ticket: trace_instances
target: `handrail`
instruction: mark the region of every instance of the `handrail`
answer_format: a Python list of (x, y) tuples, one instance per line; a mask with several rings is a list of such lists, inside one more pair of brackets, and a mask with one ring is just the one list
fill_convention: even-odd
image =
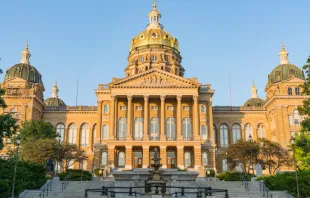
[(62, 191), (64, 191), (69, 183), (69, 179), (71, 179), (71, 173), (68, 173), (68, 174), (64, 179), (62, 182)]
[(272, 198), (273, 196), (271, 192), (266, 186), (262, 180), (260, 181), (259, 182), (260, 192), (262, 192), (264, 197), (267, 196), (267, 198), (270, 198), (268, 197)]
[(40, 198), (42, 197), (43, 198), (46, 196), (44, 195), (48, 196), (48, 193), (52, 191), (52, 188), (53, 180), (50, 180), (40, 188), (40, 192), (41, 191), (39, 195)]
[(242, 183), (242, 185), (244, 185), (246, 191), (249, 191), (249, 182), (248, 182), (243, 174), (243, 171), (242, 173), (241, 171), (240, 176)]

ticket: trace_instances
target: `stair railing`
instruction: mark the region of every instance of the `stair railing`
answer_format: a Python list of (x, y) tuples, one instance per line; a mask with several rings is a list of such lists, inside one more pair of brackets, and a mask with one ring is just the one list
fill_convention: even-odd
[(41, 191), (39, 195), (40, 198), (44, 198), (45, 196), (47, 197), (50, 191), (51, 193), (52, 189), (53, 180), (49, 180), (45, 185), (40, 188), (40, 192)]
[(64, 179), (61, 184), (62, 184), (62, 191), (64, 191), (69, 183), (69, 181), (71, 178), (71, 173), (68, 173), (68, 174)]
[(267, 198), (270, 198), (268, 197), (272, 198), (273, 196), (271, 192), (266, 186), (263, 181), (259, 181), (260, 192), (264, 193), (263, 194), (263, 197), (267, 196)]
[(242, 185), (244, 185), (246, 191), (249, 191), (249, 183), (246, 179), (245, 175), (244, 175), (242, 171), (240, 174), (241, 182), (242, 180)]

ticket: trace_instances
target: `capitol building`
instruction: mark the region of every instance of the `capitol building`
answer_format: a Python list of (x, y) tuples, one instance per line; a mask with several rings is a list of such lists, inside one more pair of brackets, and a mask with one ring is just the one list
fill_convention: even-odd
[[(228, 170), (225, 149), (230, 145), (241, 139), (248, 140), (250, 135), (256, 140), (260, 138), (265, 138), (279, 143), (284, 146), (288, 144), (291, 136), (300, 129), (300, 124), (303, 118), (298, 112), (297, 108), (307, 96), (302, 96), (300, 86), (305, 82), (303, 70), (288, 61), (288, 53), (283, 45), (279, 52), (280, 62), (268, 75), (268, 81), (265, 87), (265, 95), (264, 99), (257, 97), (257, 89), (253, 81), (248, 100), (241, 106), (212, 106), (212, 98), (216, 93), (211, 84), (201, 84), (197, 78), (184, 78), (187, 65), (182, 65), (182, 58), (178, 40), (164, 29), (160, 22), (161, 16), (155, 2), (148, 16), (149, 22), (145, 30), (141, 32), (131, 40), (128, 61), (123, 77), (117, 78), (112, 78), (111, 82), (99, 82), (95, 92), (97, 100), (97, 106), (67, 106), (65, 100), (58, 95), (59, 90), (56, 83), (52, 88), (52, 95), (48, 98), (42, 97), (45, 89), (40, 72), (30, 64), (31, 53), (28, 44), (21, 54), (21, 62), (7, 68), (4, 79), (0, 85), (6, 92), (3, 97), (8, 107), (0, 110), (2, 114), (11, 113), (20, 123), (26, 120), (33, 120), (42, 119), (52, 124), (61, 136), (61, 141), (77, 145), (83, 149), (88, 156), (88, 160), (81, 164), (75, 163), (72, 168), (80, 168), (91, 171), (95, 168), (107, 168), (112, 171), (125, 170), (136, 168), (148, 168), (151, 162), (151, 155), (156, 147), (159, 151), (163, 168), (178, 168), (201, 173), (208, 169), (213, 169), (220, 173)], [(4, 139), (5, 147), (2, 151), (3, 155), (11, 143), (9, 139)], [(267, 75), (260, 78), (267, 78)]]

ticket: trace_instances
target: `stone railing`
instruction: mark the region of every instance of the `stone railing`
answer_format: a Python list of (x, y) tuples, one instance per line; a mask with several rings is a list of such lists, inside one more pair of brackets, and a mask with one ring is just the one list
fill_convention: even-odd
[(213, 109), (213, 111), (264, 111), (266, 110), (262, 107), (254, 107), (238, 106), (214, 106)]
[(44, 108), (44, 111), (97, 111), (97, 106), (61, 106), (57, 107), (47, 106)]
[(109, 90), (109, 86), (106, 84), (99, 84), (98, 86), (98, 90)]

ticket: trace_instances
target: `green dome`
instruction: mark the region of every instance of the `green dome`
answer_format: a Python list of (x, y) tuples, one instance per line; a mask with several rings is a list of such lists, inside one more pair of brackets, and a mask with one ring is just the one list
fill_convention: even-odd
[(295, 77), (300, 79), (305, 80), (304, 74), (302, 70), (296, 66), (292, 64), (282, 64), (273, 69), (273, 70), (268, 76), (268, 84), (278, 83)]
[(243, 106), (250, 107), (254, 107), (252, 106), (258, 107), (262, 107), (265, 103), (265, 101), (263, 99), (259, 98), (251, 98), (245, 102)]
[(16, 77), (18, 77), (33, 83), (42, 83), (42, 77), (38, 70), (33, 66), (29, 64), (25, 63), (18, 63), (20, 64), (16, 64), (8, 69), (6, 72), (5, 77), (4, 79), (7, 80)]
[(46, 99), (44, 102), (46, 106), (66, 106), (66, 104), (59, 98), (53, 97), (49, 97), (51, 98)]

